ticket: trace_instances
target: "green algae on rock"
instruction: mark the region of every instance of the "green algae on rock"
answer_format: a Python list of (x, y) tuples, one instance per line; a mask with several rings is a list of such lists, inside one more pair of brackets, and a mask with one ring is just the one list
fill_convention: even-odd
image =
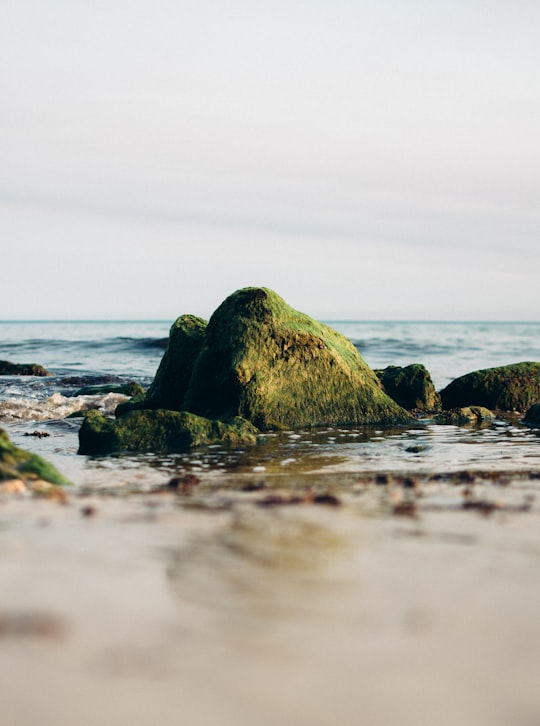
[(444, 409), (474, 405), (487, 407), (494, 410), (515, 411), (525, 411), (540, 399), (540, 362), (523, 362), (476, 371), (462, 376), (454, 380), (445, 388), (440, 393)]
[(51, 464), (39, 456), (16, 446), (11, 442), (7, 433), (4, 429), (0, 429), (0, 480), (21, 479), (41, 479), (47, 482), (58, 485), (71, 485), (70, 481), (65, 477)]
[(224, 443), (234, 446), (255, 444), (259, 431), (249, 422), (237, 416), (226, 422), (207, 419), (190, 413), (158, 409), (154, 410), (130, 411), (115, 420), (107, 417), (96, 411), (87, 412), (79, 433), (79, 454), (95, 455), (126, 451), (151, 452), (182, 452), (194, 447), (218, 443)]
[(439, 424), (448, 424), (461, 426), (471, 424), (482, 424), (491, 423), (496, 417), (494, 413), (485, 407), (479, 406), (470, 406), (446, 410), (439, 413), (434, 417), (434, 421)]
[(19, 364), (3, 360), (0, 363), (0, 375), (31, 376), (45, 377), (52, 375), (45, 368), (38, 364)]
[(331, 328), (292, 308), (276, 293), (266, 288), (244, 288), (230, 295), (213, 314), (206, 329), (204, 345), (196, 360), (191, 381), (182, 406), (186, 410), (213, 419), (227, 419), (233, 416), (240, 416), (249, 420), (262, 430), (335, 424), (370, 424), (387, 425), (412, 422), (409, 414), (384, 393), (376, 375), (363, 360), (355, 347), (347, 338)]
[(144, 407), (153, 409), (162, 408), (179, 411), (183, 409), (184, 400), (191, 378), (196, 359), (204, 345), (207, 322), (201, 318), (191, 315), (181, 315), (171, 326), (168, 344), (153, 381), (146, 394)]
[(386, 393), (403, 408), (410, 410), (418, 409), (424, 411), (439, 411), (441, 407), (441, 399), (435, 388), (428, 370), (421, 364), (411, 364), (405, 367), (395, 366), (389, 366), (384, 369), (375, 371)]

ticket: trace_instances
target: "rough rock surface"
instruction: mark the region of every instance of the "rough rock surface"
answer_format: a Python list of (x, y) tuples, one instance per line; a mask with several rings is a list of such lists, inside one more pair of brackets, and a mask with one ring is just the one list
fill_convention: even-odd
[(495, 410), (514, 411), (525, 411), (540, 399), (540, 362), (523, 362), (504, 366), (480, 370), (467, 374), (456, 379), (440, 392), (444, 409), (467, 406), (482, 406)]
[(428, 370), (421, 364), (412, 364), (404, 367), (396, 366), (389, 366), (384, 369), (375, 371), (386, 393), (403, 408), (410, 410), (418, 409), (424, 411), (439, 411), (441, 407), (441, 399), (435, 388)]
[(16, 446), (11, 442), (7, 433), (4, 429), (0, 429), (0, 480), (34, 480), (38, 479), (58, 485), (68, 485), (72, 483), (56, 470), (54, 466), (39, 456)]
[(204, 345), (207, 321), (192, 315), (182, 315), (171, 326), (168, 345), (161, 361), (155, 377), (145, 396), (144, 408), (162, 408), (179, 411), (183, 409), (184, 400), (191, 378), (196, 359)]
[(355, 347), (348, 339), (331, 328), (292, 308), (276, 293), (266, 288), (244, 288), (230, 295), (212, 315), (205, 332), (204, 345), (196, 360), (191, 381), (182, 406), (186, 410), (209, 418), (225, 420), (233, 416), (245, 417), (261, 429), (340, 424), (389, 424), (410, 422), (409, 414), (385, 394), (375, 374), (363, 360)]
[(88, 411), (79, 432), (79, 454), (92, 455), (123, 451), (181, 452), (197, 446), (212, 444), (218, 442), (236, 446), (256, 443), (256, 438), (259, 431), (249, 422), (238, 417), (226, 422), (211, 420), (186, 412), (159, 410), (130, 411), (116, 420), (107, 417), (96, 411)]

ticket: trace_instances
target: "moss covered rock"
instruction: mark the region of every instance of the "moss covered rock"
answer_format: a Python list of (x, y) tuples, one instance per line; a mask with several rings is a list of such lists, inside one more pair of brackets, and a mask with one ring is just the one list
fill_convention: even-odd
[(376, 375), (363, 360), (355, 347), (348, 339), (331, 328), (292, 308), (274, 292), (265, 288), (246, 288), (236, 292), (226, 299), (212, 316), (205, 331), (204, 344), (197, 358), (182, 408), (205, 417), (225, 420), (236, 415), (248, 419), (261, 429), (283, 428), (332, 424), (389, 424), (410, 422), (409, 414), (384, 393)]
[(474, 405), (486, 407), (493, 410), (518, 411), (525, 411), (540, 399), (540, 363), (534, 362), (525, 362), (481, 370), (467, 374), (456, 379), (440, 392), (444, 409)]
[(523, 423), (529, 426), (534, 427), (540, 427), (540, 402), (532, 405), (527, 411), (523, 419)]
[(471, 424), (486, 424), (492, 422), (496, 417), (494, 413), (485, 407), (479, 406), (471, 406), (469, 407), (455, 408), (450, 410), (446, 410), (436, 415), (434, 419), (436, 423), (443, 424), (449, 424), (461, 426)]
[(402, 407), (409, 410), (418, 409), (425, 411), (439, 411), (441, 407), (441, 399), (435, 388), (428, 370), (421, 364), (412, 364), (404, 367), (396, 366), (390, 366), (384, 369), (375, 371), (386, 393)]
[(36, 376), (43, 377), (51, 375), (45, 368), (38, 364), (18, 364), (3, 360), (0, 363), (0, 375)]
[(159, 410), (130, 411), (116, 420), (107, 417), (96, 411), (88, 412), (79, 432), (79, 454), (87, 454), (91, 455), (125, 451), (181, 452), (197, 446), (212, 444), (217, 442), (237, 446), (256, 443), (256, 438), (259, 432), (251, 423), (238, 417), (234, 418), (227, 422), (206, 419), (187, 412)]
[(10, 440), (6, 431), (0, 428), (0, 480), (19, 479), (27, 480), (40, 479), (58, 485), (67, 485), (72, 484), (68, 479), (58, 472), (54, 466), (39, 456), (35, 454), (28, 452), (14, 445)]
[(168, 344), (154, 379), (146, 394), (144, 408), (162, 408), (179, 411), (183, 409), (184, 399), (191, 380), (195, 362), (205, 343), (205, 332), (207, 325), (207, 321), (192, 315), (181, 315), (171, 326)]

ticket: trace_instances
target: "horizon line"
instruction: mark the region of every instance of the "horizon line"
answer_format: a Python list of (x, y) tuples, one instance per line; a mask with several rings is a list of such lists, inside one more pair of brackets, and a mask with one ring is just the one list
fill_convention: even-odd
[[(540, 320), (526, 319), (463, 319), (457, 318), (453, 319), (389, 318), (313, 318), (323, 323), (371, 323), (434, 324), (456, 324), (463, 323), (486, 324), (539, 324)], [(35, 323), (79, 323), (83, 324), (96, 323), (170, 323), (177, 319), (177, 318), (52, 318), (42, 318), (0, 319), (0, 324)]]

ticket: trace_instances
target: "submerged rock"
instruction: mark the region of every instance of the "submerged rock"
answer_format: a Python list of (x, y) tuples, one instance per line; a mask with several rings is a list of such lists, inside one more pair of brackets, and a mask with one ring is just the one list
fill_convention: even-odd
[(442, 403), (444, 409), (467, 406), (484, 406), (490, 409), (509, 411), (525, 411), (540, 399), (540, 363), (534, 362), (523, 362), (504, 366), (480, 370), (462, 376), (456, 379), (440, 392)]
[(525, 424), (532, 427), (540, 427), (540, 402), (532, 405), (527, 411), (522, 421)]
[(480, 406), (472, 406), (468, 407), (455, 408), (450, 410), (446, 410), (438, 414), (434, 417), (434, 421), (439, 424), (461, 425), (490, 423), (496, 418), (495, 414), (487, 408)]
[(375, 371), (386, 393), (403, 408), (410, 410), (418, 409), (424, 411), (439, 411), (441, 407), (441, 399), (435, 388), (428, 370), (421, 364), (412, 364), (404, 367), (396, 366), (389, 366), (384, 369)]
[(265, 288), (245, 288), (229, 296), (212, 315), (205, 332), (204, 344), (197, 358), (182, 408), (205, 417), (219, 419), (241, 416), (251, 421), (260, 429), (280, 428), (334, 424), (388, 424), (411, 422), (408, 413), (385, 394), (375, 374), (363, 360), (355, 347), (348, 339), (331, 328), (292, 308), (274, 292)]
[(74, 396), (89, 395), (98, 395), (110, 393), (116, 393), (132, 397), (144, 395), (145, 392), (143, 387), (139, 383), (132, 381), (125, 383), (108, 383), (96, 385), (89, 385), (79, 389), (73, 394)]
[(60, 485), (71, 485), (70, 481), (65, 477), (51, 464), (39, 456), (24, 450), (16, 446), (11, 442), (7, 433), (4, 429), (0, 429), (0, 480), (43, 480), (50, 483)]
[(38, 364), (18, 364), (3, 360), (0, 363), (0, 375), (32, 376), (36, 376), (43, 377), (52, 375), (45, 368)]
[(255, 444), (259, 431), (249, 422), (239, 417), (234, 418), (227, 422), (206, 419), (187, 412), (160, 410), (152, 410), (130, 411), (115, 420), (107, 417), (96, 411), (88, 411), (79, 432), (79, 453), (92, 455), (123, 451), (181, 452), (194, 447), (220, 442), (235, 446)]

